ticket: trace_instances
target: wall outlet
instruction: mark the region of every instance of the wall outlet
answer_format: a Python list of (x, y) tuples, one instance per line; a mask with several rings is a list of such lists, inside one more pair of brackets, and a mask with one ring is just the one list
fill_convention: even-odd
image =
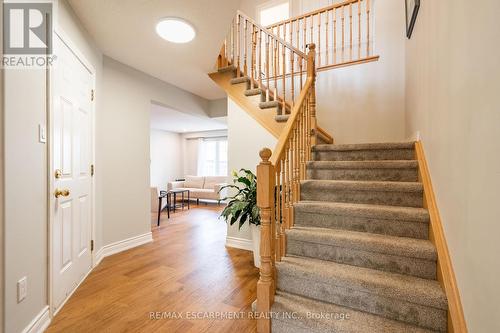
[(27, 296), (27, 278), (26, 276), (22, 278), (17, 282), (17, 299), (18, 303), (19, 303), (24, 300)]

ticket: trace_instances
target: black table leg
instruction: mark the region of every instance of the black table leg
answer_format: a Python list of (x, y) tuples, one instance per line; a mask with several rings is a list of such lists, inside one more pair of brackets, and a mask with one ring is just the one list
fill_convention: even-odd
[(177, 203), (176, 196), (176, 191), (175, 193), (174, 191), (173, 210), (175, 214), (176, 206), (176, 201)]
[(182, 192), (182, 200), (181, 207), (183, 211), (184, 209), (184, 200), (185, 202), (184, 192)]
[(188, 211), (190, 208), (190, 191), (188, 190), (187, 194), (188, 192)]
[(169, 194), (167, 194), (167, 217), (169, 220), (170, 216), (171, 200), (171, 195)]
[(158, 214), (157, 225), (158, 226), (160, 226), (160, 222), (161, 210), (162, 202), (162, 198), (160, 195), (159, 200)]

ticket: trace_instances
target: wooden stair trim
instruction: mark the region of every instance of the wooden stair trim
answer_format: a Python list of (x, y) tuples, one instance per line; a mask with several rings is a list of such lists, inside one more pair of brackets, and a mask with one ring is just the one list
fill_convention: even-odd
[(335, 64), (318, 67), (317, 70), (319, 72), (328, 70), (341, 68), (351, 66), (373, 62), (378, 61), (380, 57), (379, 55), (374, 55), (376, 56), (372, 56), (360, 59), (349, 61), (344, 62)]
[(252, 102), (252, 98), (244, 95), (246, 88), (243, 84), (231, 85), (230, 81), (234, 72), (227, 72), (223, 73), (215, 72), (208, 74), (211, 79), (222, 88), (233, 101), (250, 115), (254, 119), (269, 132), (278, 139), (286, 123), (279, 123), (275, 121), (276, 112), (276, 108), (264, 109), (260, 109), (258, 105)]
[(427, 208), (430, 216), (429, 233), (429, 237), (436, 248), (438, 257), (437, 262), (437, 279), (445, 292), (448, 300), (448, 333), (468, 333), (459, 292), (449, 253), (439, 212), (431, 181), (430, 173), (428, 167), (424, 153), (423, 146), (421, 141), (415, 142), (415, 152), (418, 165), (419, 181), (422, 182), (424, 190), (424, 208)]
[(322, 140), (328, 144), (333, 144), (334, 142), (334, 141), (333, 137), (322, 128), (319, 126), (316, 127), (317, 134), (321, 139)]

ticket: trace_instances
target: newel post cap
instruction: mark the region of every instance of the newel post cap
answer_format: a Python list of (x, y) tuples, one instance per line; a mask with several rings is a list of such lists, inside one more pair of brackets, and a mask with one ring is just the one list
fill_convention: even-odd
[(263, 148), (259, 153), (260, 158), (261, 156), (262, 162), (268, 162), (272, 154), (272, 151), (268, 148)]

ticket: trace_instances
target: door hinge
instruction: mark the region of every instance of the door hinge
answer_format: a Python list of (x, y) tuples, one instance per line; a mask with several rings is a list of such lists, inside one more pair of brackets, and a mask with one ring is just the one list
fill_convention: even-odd
[(91, 253), (94, 249), (94, 240), (91, 240), (90, 243), (90, 245)]
[(95, 91), (94, 89), (91, 89), (91, 101), (94, 101)]
[(90, 170), (91, 168), (90, 172), (91, 170), (91, 176), (94, 176), (95, 170), (95, 168), (93, 164), (92, 163)]

